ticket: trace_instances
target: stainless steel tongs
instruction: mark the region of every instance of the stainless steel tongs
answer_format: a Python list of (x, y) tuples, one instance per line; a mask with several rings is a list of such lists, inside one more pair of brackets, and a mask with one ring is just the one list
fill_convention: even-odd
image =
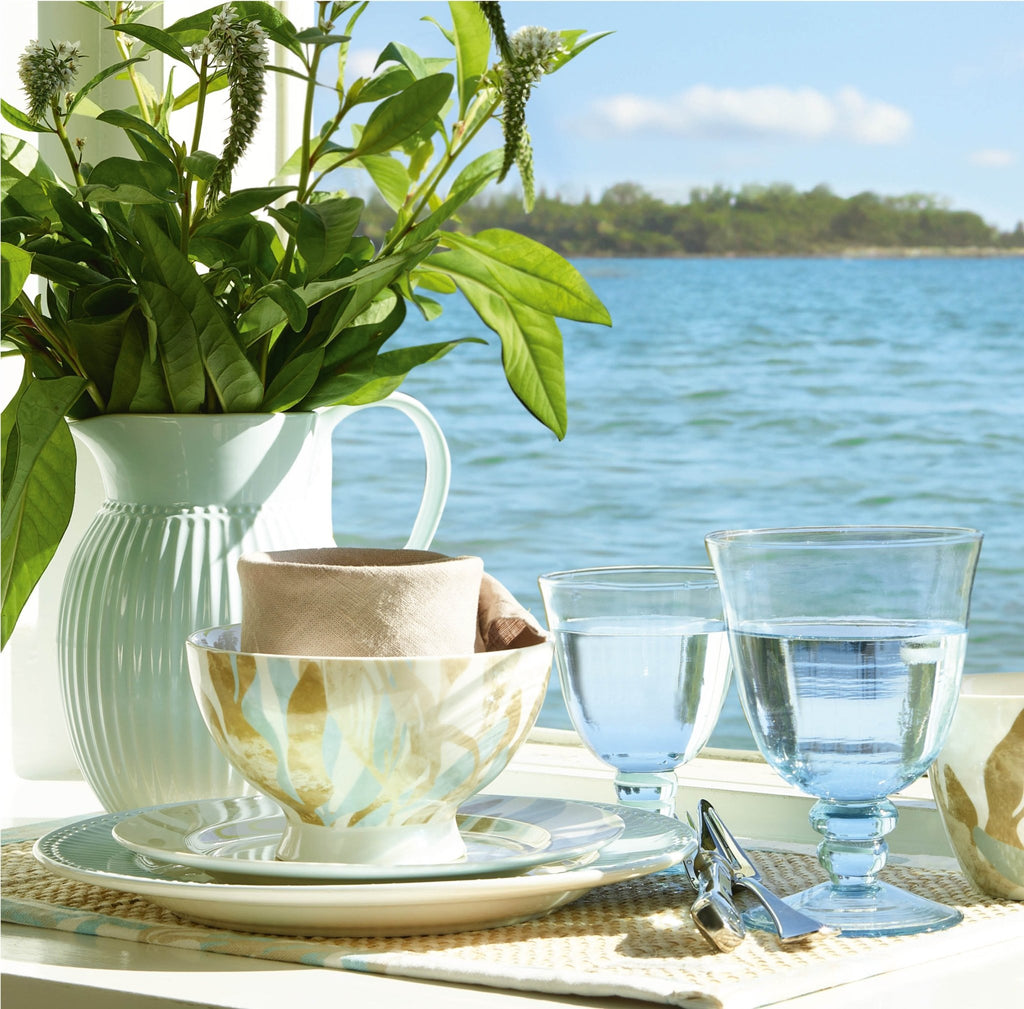
[[(701, 853), (714, 851), (714, 859), (720, 859), (728, 867), (730, 895), (734, 886), (746, 889), (762, 904), (774, 924), (781, 943), (786, 944), (818, 936), (836, 935), (839, 931), (792, 907), (762, 883), (759, 871), (747, 853), (736, 840), (708, 800), (700, 799), (698, 806)], [(719, 949), (734, 948), (736, 941), (730, 946), (721, 946), (717, 940), (707, 936)]]
[(712, 846), (706, 848), (703, 828), (700, 846), (692, 861), (687, 863), (687, 870), (697, 894), (692, 903), (690, 912), (692, 920), (705, 939), (718, 950), (727, 952), (737, 947), (745, 937), (745, 930), (740, 914), (732, 900), (732, 874), (728, 861)]

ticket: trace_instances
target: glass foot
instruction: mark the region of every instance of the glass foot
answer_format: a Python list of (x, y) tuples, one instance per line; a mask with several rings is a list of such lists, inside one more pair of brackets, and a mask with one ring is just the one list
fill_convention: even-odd
[(646, 772), (635, 772), (617, 771), (614, 781), (617, 801), (627, 806), (661, 814), (676, 819), (675, 800), (677, 785), (674, 771)]
[[(914, 894), (889, 884), (875, 881), (872, 885), (840, 888), (824, 883), (785, 898), (786, 903), (839, 930), (846, 936), (882, 936), (911, 934), (943, 930), (959, 923), (963, 916), (959, 910)], [(749, 928), (774, 932), (774, 924), (762, 908), (756, 908), (743, 914), (743, 920)]]
[[(617, 771), (614, 781), (617, 801), (622, 805), (655, 813), (674, 819), (678, 819), (675, 808), (677, 785), (674, 771), (637, 772)], [(678, 877), (689, 884), (691, 879), (684, 861), (652, 874), (661, 877)]]

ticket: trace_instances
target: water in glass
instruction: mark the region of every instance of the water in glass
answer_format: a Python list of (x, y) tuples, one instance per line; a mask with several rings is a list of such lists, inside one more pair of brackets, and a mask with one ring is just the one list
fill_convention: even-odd
[(668, 771), (693, 758), (708, 739), (718, 717), (725, 691), (719, 687), (728, 678), (730, 654), (724, 621), (650, 616), (617, 618), (584, 618), (568, 621), (554, 633), (566, 686), (564, 692), (574, 725), (595, 755), (623, 772)]

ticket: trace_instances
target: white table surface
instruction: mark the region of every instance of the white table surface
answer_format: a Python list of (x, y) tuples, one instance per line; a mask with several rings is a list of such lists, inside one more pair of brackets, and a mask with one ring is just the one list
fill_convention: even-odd
[[(570, 1006), (605, 1007), (609, 1009), (651, 1009), (652, 1003), (623, 999), (583, 999), (444, 984), (256, 960), (5, 924), (2, 931), (2, 1002), (4, 1009), (176, 1009), (200, 1005), (229, 1009), (286, 1009), (290, 1006), (343, 1006), (347, 1009), (392, 1009), (403, 1004), (422, 1009), (541, 1009)], [(1021, 1005), (1024, 988), (1024, 935), (1010, 938), (990, 948), (894, 972), (787, 1001), (784, 1005), (797, 1009), (884, 1009), (891, 1006), (918, 1006), (933, 1009), (1015, 1009)]]

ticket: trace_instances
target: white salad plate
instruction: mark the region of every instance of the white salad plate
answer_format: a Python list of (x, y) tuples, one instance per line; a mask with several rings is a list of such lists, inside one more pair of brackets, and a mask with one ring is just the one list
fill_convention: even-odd
[(122, 846), (111, 831), (128, 813), (105, 814), (55, 829), (35, 842), (34, 853), (41, 863), (63, 877), (141, 896), (169, 910), (201, 924), (244, 931), (289, 935), (348, 936), (401, 936), (465, 931), (518, 923), (542, 915), (576, 899), (593, 888), (653, 873), (673, 866), (697, 851), (696, 833), (686, 824), (645, 810), (593, 804), (623, 820), (624, 832), (601, 849), (596, 859), (582, 866), (536, 867), (518, 875), (436, 880), (302, 884), (219, 882), (204, 870), (167, 863), (156, 863)]
[(557, 799), (479, 795), (460, 806), (457, 822), (467, 850), (465, 858), (456, 862), (399, 866), (283, 861), (276, 858), (278, 844), (286, 826), (279, 804), (264, 796), (257, 796), (166, 804), (127, 814), (112, 827), (113, 837), (125, 847), (152, 859), (203, 869), (216, 878), (228, 881), (267, 882), (332, 882), (422, 880), (503, 874), (592, 854), (623, 833), (624, 823), (618, 814), (594, 805)]

